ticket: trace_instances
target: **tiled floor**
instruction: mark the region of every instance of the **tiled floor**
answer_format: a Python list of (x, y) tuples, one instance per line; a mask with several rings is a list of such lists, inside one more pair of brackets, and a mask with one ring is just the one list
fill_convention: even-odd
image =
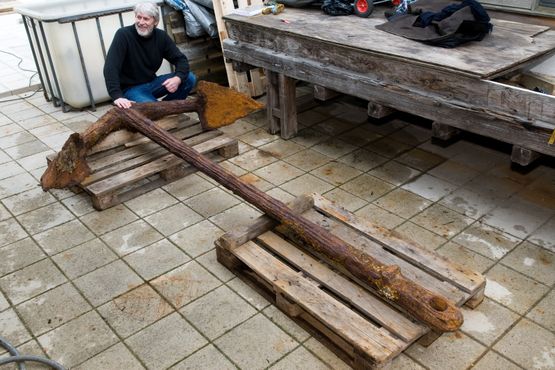
[[(13, 94), (28, 86), (30, 74), (17, 69), (18, 59), (0, 52), (0, 212), (0, 333), (23, 353), (48, 356), (74, 369), (259, 369), (345, 369), (346, 364), (216, 261), (214, 239), (261, 213), (202, 174), (195, 174), (103, 212), (93, 210), (88, 196), (60, 189), (44, 193), (38, 186), (47, 155), (59, 150), (70, 133), (82, 130), (111, 107), (104, 105), (96, 110), (64, 113), (45, 101), (41, 92), (25, 99)], [(380, 124), (368, 122), (364, 105), (347, 97), (298, 114), (302, 131), (288, 142), (266, 132), (264, 114), (256, 113), (222, 130), (239, 139), (240, 154), (224, 163), (225, 167), (283, 202), (306, 192), (319, 192), (346, 208), (487, 276), (486, 300), (475, 310), (464, 310), (465, 322), (460, 332), (444, 335), (428, 348), (415, 344), (393, 362), (394, 369), (555, 369), (555, 361), (555, 185), (555, 162), (545, 161), (525, 174), (511, 170), (508, 153), (489, 142), (462, 140), (444, 148), (431, 143), (429, 126), (405, 116)], [(19, 15), (1, 15), (0, 30), (11, 29), (19, 32), (0, 32), (1, 49), (23, 56), (23, 68), (35, 69)]]
[[(87, 369), (174, 369), (347, 368), (343, 362), (216, 261), (213, 241), (223, 233), (261, 213), (201, 174), (195, 174), (103, 212), (94, 211), (87, 196), (60, 189), (44, 193), (37, 187), (48, 154), (58, 150), (71, 131), (82, 129), (111, 107), (105, 105), (96, 111), (62, 113), (39, 95), (0, 105), (0, 333), (25, 353), (47, 355), (70, 368)], [(406, 116), (381, 124), (367, 122), (364, 105), (347, 97), (299, 114), (302, 131), (288, 142), (266, 132), (264, 114), (256, 113), (222, 130), (240, 139), (240, 153), (223, 165), (283, 202), (305, 192), (318, 191), (355, 213), (394, 230), (468, 267), (485, 273), (488, 282), (485, 301), (475, 310), (464, 309), (465, 321), (461, 331), (443, 336), (427, 348), (415, 344), (393, 362), (393, 368), (477, 369), (551, 369), (555, 367), (555, 322), (553, 318), (555, 275), (555, 167), (548, 160), (524, 174), (511, 170), (508, 152), (465, 139), (444, 148), (431, 144), (429, 124), (415, 124)]]

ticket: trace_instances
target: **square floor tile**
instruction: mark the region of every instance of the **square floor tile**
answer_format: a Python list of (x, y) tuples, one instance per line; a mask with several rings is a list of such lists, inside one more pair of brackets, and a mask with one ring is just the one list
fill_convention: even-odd
[(467, 369), (475, 362), (482, 353), (486, 351), (486, 347), (477, 342), (466, 335), (459, 332), (453, 333), (445, 333), (435, 341), (429, 347), (424, 347), (417, 343), (413, 344), (404, 352), (409, 356), (430, 369), (446, 370), (449, 369)]
[(236, 277), (225, 284), (229, 287), (257, 309), (257, 310), (261, 310), (270, 305), (269, 301), (243, 281)]
[(94, 236), (79, 220), (73, 220), (66, 223), (50, 229), (44, 232), (34, 235), (34, 237), (46, 253), (53, 255), (75, 246), (81, 244), (94, 238)]
[(237, 369), (222, 353), (211, 344), (208, 345), (171, 368), (173, 370), (211, 370), (215, 369), (222, 370), (232, 370)]
[(2, 293), (0, 291), (0, 312), (10, 307), (10, 305)]
[(117, 338), (107, 325), (96, 312), (92, 311), (51, 331), (39, 337), (38, 341), (45, 350), (48, 356), (61, 364), (67, 368), (71, 368), (97, 354), (117, 342)]
[(517, 247), (501, 260), (502, 264), (520, 272), (528, 276), (549, 286), (553, 285), (555, 282), (555, 253), (551, 252), (527, 242), (524, 242)]
[(148, 368), (157, 369), (166, 368), (182, 359), (207, 344), (207, 341), (190, 325), (178, 314), (176, 313), (170, 315), (132, 336), (128, 338), (125, 342), (131, 349), (143, 362)]
[(397, 188), (378, 199), (374, 201), (374, 204), (404, 218), (409, 218), (420, 212), (432, 204), (430, 201), (413, 193), (400, 188)]
[(65, 282), (66, 278), (61, 273), (48, 259), (45, 259), (15, 272), (0, 279), (0, 287), (13, 304), (17, 304), (44, 292)]
[(110, 369), (119, 369), (134, 370), (145, 369), (140, 363), (122, 343), (119, 343), (102, 352), (74, 368), (76, 370), (87, 370)]
[(202, 220), (202, 216), (195, 212), (190, 208), (180, 203), (153, 214), (144, 219), (161, 233), (166, 236), (170, 235)]
[[(351, 130), (345, 132), (338, 136), (340, 139), (345, 141), (355, 146), (362, 147), (373, 141), (380, 139), (383, 136), (377, 133), (372, 132), (362, 127), (358, 126)], [(365, 119), (368, 118), (367, 114)]]
[(399, 163), (395, 161), (389, 161), (380, 166), (375, 168), (368, 172), (368, 174), (374, 176), (387, 182), (396, 185), (401, 185), (421, 174), (421, 172), (417, 170), (407, 166)]
[(25, 231), (13, 217), (8, 219), (0, 222), (0, 234), (2, 237), (0, 240), (0, 247), (14, 242), (22, 239), (28, 236), (28, 235)]
[(287, 163), (283, 161), (279, 161), (259, 169), (254, 172), (254, 174), (275, 185), (279, 185), (286, 182), (291, 180), (305, 173), (296, 167)]
[(81, 217), (81, 221), (97, 235), (101, 235), (130, 223), (139, 218), (123, 205), (119, 205), (99, 212), (93, 212)]
[(392, 139), (388, 137), (386, 137), (373, 141), (364, 147), (365, 148), (376, 153), (389, 158), (397, 157), (398, 155), (411, 149), (411, 146)]
[(400, 225), (395, 228), (395, 232), (401, 237), (408, 241), (415, 243), (420, 246), (426, 249), (431, 250), (435, 250), (439, 247), (447, 242), (447, 239), (444, 238), (420, 226), (409, 221)]
[(298, 144), (292, 141), (288, 140), (284, 140), (280, 138), (267, 144), (262, 145), (258, 149), (267, 156), (268, 155), (274, 156), (279, 159), (282, 159), (292, 154), (299, 152), (304, 149), (304, 146)]
[(333, 137), (325, 141), (320, 142), (312, 147), (312, 149), (322, 154), (332, 158), (336, 159), (345, 155), (357, 149), (358, 148), (342, 140)]
[(249, 184), (255, 187), (264, 192), (265, 192), (273, 188), (274, 186), (273, 184), (256, 175), (253, 173), (247, 173), (241, 176), (240, 175), (240, 180), (244, 183)]
[[(8, 309), (0, 313), (0, 333), (2, 333), (2, 337), (14, 346), (16, 347), (30, 339), (31, 339), (31, 335), (30, 335), (25, 327), (18, 317), (16, 313), (13, 309)], [(3, 353), (4, 348), (0, 349)]]
[(262, 145), (266, 144), (278, 139), (280, 135), (274, 135), (269, 133), (267, 129), (255, 129), (244, 134), (238, 137), (238, 139), (254, 147), (258, 147)]
[(453, 239), (453, 241), (488, 258), (495, 260), (500, 259), (513, 249), (521, 240), (515, 237), (478, 222), (465, 229)]
[(528, 318), (548, 329), (555, 332), (555, 315), (553, 315), (553, 307), (555, 307), (555, 290), (553, 290), (545, 296), (527, 315)]
[(308, 149), (296, 153), (292, 155), (285, 158), (284, 161), (300, 169), (305, 171), (309, 171), (321, 166), (333, 159), (312, 149)]
[(340, 162), (364, 172), (368, 171), (381, 165), (389, 160), (388, 158), (384, 157), (365, 149), (360, 149), (352, 152), (336, 160)]
[(330, 191), (329, 191), (322, 195), (327, 199), (333, 202), (337, 205), (351, 212), (353, 212), (367, 205), (369, 203), (364, 200), (354, 195), (339, 188), (336, 188)]
[(326, 370), (330, 368), (327, 365), (319, 359), (313, 354), (303, 347), (299, 347), (287, 355), (272, 366), (268, 369), (277, 370), (286, 370), (294, 368), (305, 369), (309, 368), (315, 370)]
[(2, 276), (29, 265), (46, 257), (46, 256), (31, 238), (27, 238), (0, 248), (0, 261), (3, 261), (0, 265), (0, 276)]
[(545, 208), (526, 201), (518, 197), (512, 197), (504, 203), (491, 211), (483, 217), (484, 222), (491, 226), (498, 228), (510, 234), (520, 238), (525, 238), (531, 234), (550, 218), (553, 213), (552, 209)]
[(122, 256), (126, 255), (162, 239), (163, 235), (147, 223), (142, 220), (137, 220), (137, 221), (110, 232), (102, 236), (102, 240), (108, 244), (118, 255)]
[(368, 204), (368, 205), (360, 209), (355, 212), (356, 215), (363, 218), (364, 220), (374, 224), (375, 225), (390, 229), (392, 229), (401, 224), (404, 220), (400, 217), (377, 206), (373, 204)]
[(120, 260), (115, 261), (73, 281), (77, 287), (94, 306), (97, 306), (108, 301), (113, 298), (139, 285), (144, 281)]
[(444, 162), (428, 171), (428, 174), (444, 180), (452, 184), (460, 186), (468, 182), (478, 176), (480, 172), (461, 163), (450, 160)]
[(342, 185), (340, 188), (367, 201), (372, 201), (378, 198), (386, 193), (390, 191), (395, 187), (390, 184), (385, 182), (375, 177), (364, 174)]
[(78, 217), (84, 216), (85, 215), (96, 211), (93, 206), (91, 198), (88, 194), (84, 193), (80, 193), (73, 196), (62, 199), (61, 201), (72, 213)]
[(98, 308), (99, 313), (106, 321), (121, 337), (125, 338), (133, 334), (174, 311), (172, 307), (157, 293), (149, 285), (142, 285), (137, 288), (130, 291), (114, 299)]
[(223, 265), (217, 261), (216, 249), (215, 248), (196, 258), (196, 261), (213, 274), (219, 279), (223, 282), (227, 282), (235, 277), (235, 275)]
[(421, 171), (426, 171), (444, 162), (447, 159), (438, 155), (424, 150), (419, 148), (414, 148), (409, 151), (396, 158), (395, 160), (406, 165), (417, 169)]
[(334, 186), (331, 184), (310, 174), (305, 174), (279, 186), (284, 190), (296, 196), (316, 192), (321, 194), (331, 190)]
[(310, 172), (312, 174), (336, 186), (339, 186), (358, 176), (362, 173), (360, 170), (336, 161), (333, 161), (329, 163)]
[(342, 120), (335, 117), (331, 117), (311, 127), (311, 128), (330, 136), (337, 136), (344, 132), (349, 130), (354, 127), (353, 123)]
[(540, 299), (550, 288), (529, 278), (513, 270), (498, 264), (495, 266), (486, 274), (487, 280), (485, 291), (486, 296), (521, 314), (526, 313), (531, 307), (537, 303)]
[(210, 218), (209, 220), (221, 229), (227, 231), (246, 225), (250, 225), (257, 218), (263, 214), (245, 203), (242, 203)]
[(17, 306), (17, 310), (20, 315), (34, 335), (38, 336), (50, 330), (60, 326), (85, 312), (90, 310), (91, 306), (86, 302), (71, 284), (66, 283)]
[(555, 252), (555, 216), (547, 222), (542, 226), (532, 233), (528, 238), (529, 241), (537, 245), (545, 248), (550, 251)]
[(152, 286), (161, 294), (173, 305), (178, 308), (183, 306), (195, 299), (202, 296), (222, 284), (215, 277), (195, 261), (191, 261), (151, 281)]
[(211, 340), (213, 340), (254, 315), (257, 311), (238, 295), (226, 286), (222, 286), (193, 302), (183, 307), (180, 311), (185, 317), (189, 321), (202, 333)]
[(241, 368), (258, 369), (262, 369), (276, 361), (299, 344), (268, 319), (262, 315), (258, 314), (218, 339), (213, 343), (219, 348)]
[(264, 309), (263, 312), (269, 319), (277, 325), (288, 334), (292, 336), (296, 340), (299, 342), (303, 342), (307, 340), (310, 336), (310, 334), (293, 321), (293, 320), (281, 311), (274, 305), (270, 305)]
[(473, 309), (462, 307), (464, 322), (461, 330), (474, 338), (487, 345), (491, 345), (495, 341), (510, 327), (521, 317), (519, 315), (500, 305), (491, 300), (486, 298), (479, 306)]
[(142, 195), (129, 201), (125, 202), (125, 205), (134, 212), (140, 216), (143, 217), (168, 207), (178, 202), (178, 200), (169, 194), (165, 191), (161, 189), (157, 189)]
[[(37, 185), (37, 181), (34, 177), (27, 173), (24, 173), (0, 180), (0, 198), (5, 198), (28, 190), (35, 189)], [(0, 164), (8, 161), (1, 161), (1, 154), (0, 157)]]
[(56, 200), (50, 193), (46, 192), (39, 188), (37, 188), (3, 199), (2, 202), (14, 215), (18, 215), (47, 205), (56, 201)]
[(65, 207), (58, 203), (55, 203), (29, 212), (18, 216), (17, 218), (25, 229), (29, 231), (29, 233), (34, 234), (39, 233), (51, 228), (67, 222), (75, 218)]
[(65, 274), (71, 279), (78, 277), (109, 263), (117, 258), (116, 254), (109, 249), (100, 239), (97, 238), (84, 243), (76, 247), (65, 251), (54, 256), (52, 259)]
[(253, 171), (257, 169), (268, 165), (278, 160), (271, 154), (263, 150), (254, 149), (230, 159), (229, 161), (235, 164), (248, 171)]
[(413, 222), (445, 238), (450, 238), (457, 234), (473, 223), (473, 219), (462, 215), (438, 204), (435, 204), (414, 217), (412, 219)]
[(456, 243), (449, 242), (437, 249), (437, 252), (441, 255), (454, 262), (472, 271), (483, 273), (493, 265), (495, 264), (495, 261), (482, 256)]
[(480, 359), (474, 367), (471, 368), (474, 370), (519, 370), (523, 368), (511, 362), (505, 358), (490, 350), (484, 357)]
[(178, 199), (183, 200), (195, 195), (199, 194), (214, 187), (215, 185), (203, 178), (197, 174), (192, 174), (181, 179), (173, 182), (163, 187), (164, 191), (165, 190)]
[(127, 255), (124, 259), (144, 280), (149, 280), (178, 266), (186, 262), (191, 259), (186, 254), (166, 239), (163, 239), (151, 245)]
[(214, 243), (220, 236), (224, 234), (223, 230), (222, 230), (208, 220), (205, 220), (180, 231), (170, 236), (170, 240), (190, 256), (196, 257), (214, 248)]
[(413, 192), (425, 198), (433, 201), (437, 201), (439, 200), (456, 189), (456, 186), (438, 178), (425, 174), (403, 185), (402, 188), (409, 191)]
[(348, 365), (325, 346), (318, 341), (314, 338), (310, 338), (305, 342), (303, 344), (304, 347), (308, 349), (318, 357), (328, 364), (332, 369), (337, 370), (348, 370), (353, 369)]
[(184, 203), (193, 210), (204, 217), (210, 217), (242, 202), (238, 198), (220, 188), (213, 188), (203, 193), (188, 199)]
[(555, 360), (555, 334), (540, 327), (536, 324), (524, 318), (507, 334), (495, 344), (494, 349), (508, 358), (512, 360), (524, 368), (529, 369), (547, 369), (552, 368)]

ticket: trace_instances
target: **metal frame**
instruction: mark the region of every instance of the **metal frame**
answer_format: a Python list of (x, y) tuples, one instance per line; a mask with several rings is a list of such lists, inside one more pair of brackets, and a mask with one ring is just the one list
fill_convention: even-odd
[[(86, 66), (79, 36), (77, 29), (77, 23), (84, 20), (95, 19), (96, 25), (104, 60), (106, 57), (106, 47), (100, 23), (100, 18), (109, 15), (118, 15), (121, 28), (124, 27), (123, 14), (132, 11), (133, 7), (120, 8), (122, 9), (94, 12), (76, 16), (71, 16), (53, 20), (39, 20), (22, 14), (23, 21), (41, 83), (44, 88), (44, 93), (46, 101), (52, 101), (54, 106), (61, 106), (64, 112), (68, 112), (71, 108), (64, 100), (50, 50), (44, 30), (43, 23), (47, 23), (56, 22), (62, 24), (71, 23), (75, 42), (79, 56), (91, 108), (95, 111), (96, 107)], [(166, 29), (166, 24), (165, 19), (162, 15), (164, 29)], [(37, 24), (40, 31), (40, 35), (37, 31)], [(31, 24), (32, 34), (29, 28)], [(48, 69), (47, 63), (50, 68), (50, 73)], [(159, 4), (161, 9), (163, 4)]]

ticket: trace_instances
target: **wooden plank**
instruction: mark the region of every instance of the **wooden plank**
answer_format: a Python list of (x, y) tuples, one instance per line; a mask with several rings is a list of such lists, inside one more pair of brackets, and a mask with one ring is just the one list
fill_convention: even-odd
[[(227, 23), (240, 23), (254, 25), (259, 32), (271, 30), (277, 40), (295, 33), (319, 43), (324, 47), (328, 44), (337, 44), (414, 62), (484, 78), (521, 65), (531, 59), (555, 49), (555, 31), (549, 30), (532, 37), (501, 27), (480, 42), (476, 42), (452, 49), (447, 54), (443, 48), (433, 47), (375, 29), (375, 26), (387, 21), (380, 17), (374, 16), (370, 18), (350, 17), (341, 17), (331, 18), (317, 10), (288, 8), (287, 12), (271, 17), (246, 17), (232, 14), (225, 17)], [(346, 32), (336, 32), (338, 28)], [(286, 18), (287, 24), (281, 20)], [(234, 33), (231, 38), (236, 39)]]
[[(368, 235), (363, 235), (359, 232), (353, 229), (344, 227), (343, 222), (323, 215), (314, 210), (310, 210), (302, 214), (305, 218), (327, 228), (330, 232), (356, 248), (363, 251), (382, 263), (389, 265), (398, 265), (402, 273), (407, 279), (411, 280), (427, 289), (448, 299), (456, 305), (461, 305), (469, 298), (469, 294), (458, 289), (450, 284), (439, 279), (435, 276), (404, 260), (387, 251), (379, 244), (370, 239)], [(277, 230), (285, 235), (292, 240), (297, 240), (297, 237), (287, 230), (281, 228)], [(346, 269), (336, 266), (342, 272), (356, 280)]]
[(254, 242), (249, 242), (235, 249), (234, 253), (237, 257), (278, 289), (280, 293), (292, 300), (306, 311), (328, 325), (337, 334), (355, 347), (365, 352), (378, 363), (382, 363), (391, 359), (404, 348), (403, 342), (391, 336), (388, 332), (373, 325), (320, 290), (314, 289), (314, 285), (294, 272), (286, 266), (261, 249)]
[(279, 94), (279, 107), (281, 115), (280, 120), (280, 136), (285, 139), (288, 139), (296, 135), (297, 131), (296, 93), (295, 80), (282, 74), (280, 74), (278, 78)]
[[(176, 166), (184, 161), (173, 155), (174, 154), (169, 154), (144, 165), (114, 175), (92, 184), (87, 187), (86, 191), (96, 196), (101, 196), (132, 183), (157, 173), (164, 169)], [(217, 149), (226, 144), (224, 141), (215, 138), (194, 146), (192, 147), (196, 150), (199, 146), (204, 150), (200, 153), (205, 153), (209, 151)], [(234, 140), (229, 138), (228, 138), (228, 144)]]
[[(502, 115), (481, 107), (486, 100), (484, 96), (489, 90), (482, 84), (494, 82), (477, 80), (476, 89), (451, 80), (444, 87), (452, 86), (452, 98), (429, 95), (436, 89), (428, 89), (428, 95), (406, 87), (384, 82), (368, 76), (370, 72), (358, 73), (330, 65), (323, 68), (321, 62), (298, 57), (288, 54), (264, 49), (240, 42), (224, 43), (224, 52), (230, 58), (257, 65), (280, 72), (287, 72), (291, 77), (336, 89), (350, 95), (385, 105), (394, 105), (398, 110), (408, 112), (455, 127), (517, 145), (545, 154), (555, 156), (555, 146), (547, 144), (550, 133), (547, 129), (526, 126), (523, 120), (513, 117), (508, 113)], [(553, 99), (542, 102), (542, 111), (537, 120), (549, 122), (555, 114), (555, 106), (554, 97), (536, 93), (537, 96), (542, 95), (541, 99)], [(421, 86), (430, 86), (434, 79), (429, 79), (430, 83), (423, 80)], [(414, 69), (414, 74), (404, 72), (403, 76), (423, 74)], [(456, 100), (457, 92), (465, 95)], [(424, 69), (423, 75), (429, 72)], [(460, 75), (459, 80), (465, 80)]]
[(298, 268), (309, 274), (309, 276), (328, 288), (331, 291), (396, 335), (409, 344), (416, 338), (424, 334), (428, 331), (427, 327), (413, 322), (400, 313), (391, 309), (387, 304), (356, 284), (329, 269), (327, 266), (303, 252), (295, 246), (287, 242), (273, 232), (267, 232), (256, 238), (274, 252), (281, 256)]
[(319, 211), (328, 216), (342, 222), (363, 233), (377, 242), (386, 249), (391, 251), (396, 255), (408, 261), (421, 269), (450, 283), (462, 290), (471, 294), (483, 287), (485, 283), (485, 279), (482, 275), (453, 262), (413, 242), (408, 242), (399, 236), (393, 231), (376, 225), (339, 207), (319, 194), (313, 194), (315, 207)]

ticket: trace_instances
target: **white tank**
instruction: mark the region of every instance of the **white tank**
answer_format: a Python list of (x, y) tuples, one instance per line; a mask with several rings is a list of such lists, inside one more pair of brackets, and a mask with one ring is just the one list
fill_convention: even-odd
[[(135, 18), (131, 8), (140, 1), (134, 0), (63, 0), (47, 2), (41, 0), (37, 1), (27, 1), (14, 10), (23, 15), (29, 30), (30, 44), (36, 55), (37, 61), (37, 69), (41, 76), (44, 87), (49, 94), (75, 108), (83, 108), (91, 105), (91, 95), (94, 104), (110, 100), (103, 77), (104, 56), (101, 39), (104, 40), (105, 53), (107, 52), (116, 31), (121, 27), (120, 13), (125, 26), (133, 24)], [(157, 74), (170, 73), (172, 68), (165, 60)], [(74, 25), (77, 34), (82, 54), (81, 59), (74, 32)], [(45, 46), (48, 46), (52, 62), (50, 63)], [(158, 28), (164, 29), (163, 22), (159, 22)], [(86, 77), (88, 77), (90, 92), (87, 83)], [(44, 31), (44, 36), (41, 31), (41, 26)], [(33, 30), (33, 24), (37, 34)]]

